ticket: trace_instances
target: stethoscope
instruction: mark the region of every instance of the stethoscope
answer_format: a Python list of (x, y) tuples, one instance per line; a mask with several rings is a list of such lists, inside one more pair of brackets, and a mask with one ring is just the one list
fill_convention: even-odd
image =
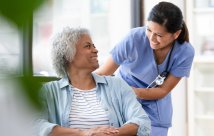
[(159, 75), (159, 70), (157, 62), (155, 60), (156, 66), (156, 68), (158, 72), (158, 76), (145, 88), (153, 88), (157, 86), (159, 86), (163, 84), (165, 79), (168, 75), (169, 72), (168, 71), (169, 64), (171, 57), (172, 52), (174, 47), (174, 43), (172, 47), (173, 48), (171, 48), (169, 56), (167, 60), (167, 65), (165, 70), (160, 74)]

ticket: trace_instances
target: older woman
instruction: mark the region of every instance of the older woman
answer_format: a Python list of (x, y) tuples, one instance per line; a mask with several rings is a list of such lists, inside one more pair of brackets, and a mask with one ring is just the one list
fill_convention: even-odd
[(137, 135), (142, 136), (148, 136), (150, 133), (150, 121), (147, 115), (137, 100), (132, 88), (119, 78), (108, 76), (100, 76), (92, 72), (99, 67), (97, 56), (98, 51), (93, 43), (88, 30), (83, 28), (72, 28), (66, 27), (63, 31), (56, 36), (53, 42), (52, 56), (53, 60), (53, 64), (57, 73), (62, 79), (58, 81), (54, 81), (44, 84), (41, 94), (44, 102), (44, 111), (37, 123), (39, 135), (64, 136), (123, 136), (133, 136)]

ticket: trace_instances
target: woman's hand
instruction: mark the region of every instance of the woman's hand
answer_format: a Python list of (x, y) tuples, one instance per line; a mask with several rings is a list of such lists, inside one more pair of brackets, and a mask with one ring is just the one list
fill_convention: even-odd
[(108, 126), (100, 126), (98, 127), (92, 128), (88, 130), (85, 130), (84, 132), (84, 136), (112, 136), (118, 133), (119, 133), (119, 129), (117, 128), (112, 127)]

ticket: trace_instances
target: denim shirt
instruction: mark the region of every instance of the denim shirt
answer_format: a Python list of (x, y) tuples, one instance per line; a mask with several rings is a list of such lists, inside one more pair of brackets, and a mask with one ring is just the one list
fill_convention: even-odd
[[(109, 120), (110, 126), (116, 127), (120, 127), (125, 124), (132, 123), (136, 124), (139, 126), (137, 134), (139, 136), (149, 136), (151, 128), (151, 122), (147, 114), (142, 108), (140, 104), (137, 100), (135, 94), (130, 86), (122, 80), (118, 78), (110, 76), (100, 76), (94, 73), (92, 73), (94, 79), (96, 83), (97, 93), (97, 98), (101, 103), (108, 116)], [(68, 81), (67, 76), (57, 81), (52, 81), (47, 83), (43, 85), (43, 89), (41, 89), (42, 98), (44, 103), (44, 111), (36, 123), (37, 132), (39, 133), (39, 136), (47, 136), (52, 130), (54, 126), (58, 125), (69, 128), (69, 114), (71, 110), (71, 104), (73, 95), (73, 91), (71, 86)]]

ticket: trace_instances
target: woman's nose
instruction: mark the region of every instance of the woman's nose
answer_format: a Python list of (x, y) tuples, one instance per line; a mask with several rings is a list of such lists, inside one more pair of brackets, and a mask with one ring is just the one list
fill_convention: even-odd
[(93, 52), (99, 53), (98, 52), (98, 51), (96, 47), (93, 47)]

